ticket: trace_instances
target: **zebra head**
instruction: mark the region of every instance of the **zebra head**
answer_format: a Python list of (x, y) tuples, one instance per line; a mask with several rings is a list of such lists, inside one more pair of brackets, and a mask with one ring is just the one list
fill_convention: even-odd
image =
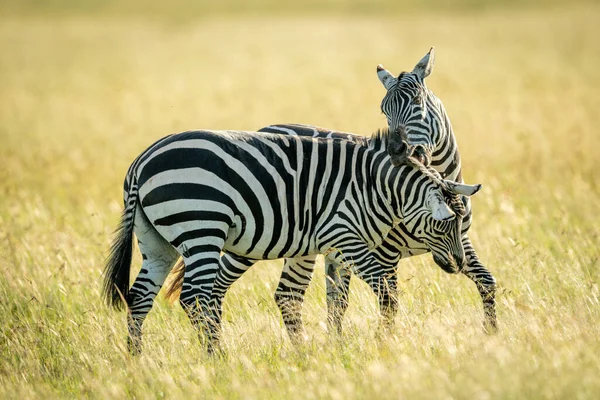
[[(465, 265), (466, 259), (462, 241), (462, 221), (466, 212), (462, 196), (472, 196), (480, 190), (481, 184), (469, 185), (442, 179), (434, 169), (418, 166), (427, 176), (428, 180), (423, 187), (423, 196), (420, 201), (413, 199), (405, 199), (405, 208), (403, 212), (404, 218), (403, 222), (409, 232), (423, 242), (432, 253), (435, 263), (447, 273), (459, 273)], [(413, 195), (418, 197), (417, 192)]]
[[(415, 156), (424, 164), (428, 166), (431, 162), (431, 156), (435, 147), (435, 143), (439, 142), (440, 127), (444, 125), (438, 109), (439, 100), (426, 86), (424, 80), (432, 72), (435, 58), (434, 47), (419, 61), (411, 72), (403, 72), (396, 78), (380, 64), (377, 68), (377, 73), (380, 80), (387, 90), (386, 94), (381, 103), (381, 109), (387, 119), (390, 131), (394, 132), (400, 129), (404, 129), (408, 136), (408, 142), (415, 147)], [(390, 155), (393, 155), (393, 151), (389, 150)]]

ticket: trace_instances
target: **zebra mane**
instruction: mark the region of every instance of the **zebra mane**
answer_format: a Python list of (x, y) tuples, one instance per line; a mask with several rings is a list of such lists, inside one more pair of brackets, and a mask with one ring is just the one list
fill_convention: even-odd
[[(419, 85), (423, 85), (424, 83), (418, 76), (411, 72), (404, 71), (399, 74), (395, 87), (397, 88), (401, 88), (402, 86), (406, 86), (406, 83), (416, 85), (421, 84)], [(408, 78), (408, 82), (402, 82), (403, 77), (404, 78)]]
[(380, 128), (369, 137), (368, 140), (369, 148), (376, 150), (386, 150), (389, 142), (390, 130), (387, 128)]
[(402, 91), (408, 89), (416, 89), (420, 91), (424, 96), (432, 100), (437, 105), (440, 101), (438, 97), (426, 86), (425, 82), (412, 72), (405, 72), (400, 73), (396, 80), (395, 84), (390, 90)]
[(406, 132), (402, 129), (398, 129), (392, 132), (387, 128), (380, 128), (368, 138), (369, 148), (375, 150), (383, 150), (387, 152), (390, 141), (391, 134), (396, 134), (400, 136), (401, 140), (406, 143), (406, 149), (404, 165), (410, 165), (417, 168), (439, 185), (442, 185), (442, 181), (441, 177), (436, 171), (425, 166), (419, 160), (413, 156), (413, 153), (415, 146), (409, 146), (407, 143), (407, 139)]

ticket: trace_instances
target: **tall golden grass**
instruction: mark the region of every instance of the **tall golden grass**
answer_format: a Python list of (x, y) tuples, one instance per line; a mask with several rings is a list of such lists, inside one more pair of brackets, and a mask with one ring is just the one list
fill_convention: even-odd
[[(529, 7), (439, 12), (412, 7), (410, 13), (315, 13), (264, 15), (220, 14), (207, 18), (172, 19), (110, 12), (23, 12), (10, 1), (10, 11), (0, 21), (0, 398), (88, 397), (93, 398), (289, 398), (597, 398), (600, 393), (599, 343), (600, 189), (596, 172), (600, 151), (600, 8), (587, 3), (545, 9), (537, 3)], [(374, 296), (362, 282), (354, 281), (343, 338), (330, 337), (325, 330), (325, 295), (322, 263), (318, 267), (303, 310), (309, 341), (298, 349), (289, 343), (272, 297), (282, 263), (264, 261), (246, 274), (227, 295), (224, 316), (224, 356), (209, 358), (203, 352), (182, 310), (159, 299), (146, 321), (144, 355), (131, 359), (125, 350), (125, 315), (112, 312), (101, 303), (99, 291), (103, 260), (122, 205), (122, 179), (131, 160), (157, 137), (191, 128), (256, 129), (272, 123), (301, 122), (366, 134), (386, 125), (378, 107), (384, 92), (374, 72), (378, 62), (397, 73), (411, 68), (435, 44), (438, 61), (427, 85), (442, 99), (451, 118), (460, 145), (466, 181), (485, 184), (474, 200), (475, 223), (471, 235), (481, 258), (498, 279), (499, 335), (482, 334), (482, 307), (474, 285), (463, 277), (445, 275), (427, 255), (402, 261), (400, 310), (390, 335), (377, 334), (377, 309)]]

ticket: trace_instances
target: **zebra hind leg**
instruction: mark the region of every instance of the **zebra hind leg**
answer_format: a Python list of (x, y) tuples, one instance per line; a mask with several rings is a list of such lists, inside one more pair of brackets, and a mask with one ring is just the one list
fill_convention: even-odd
[(202, 344), (208, 347), (209, 351), (213, 350), (208, 342), (208, 309), (209, 301), (215, 274), (216, 267), (210, 268), (214, 271), (207, 276), (203, 275), (197, 276), (199, 272), (194, 270), (198, 268), (198, 264), (188, 261), (184, 257), (184, 262), (186, 266), (183, 284), (181, 294), (179, 300), (180, 304), (186, 313), (192, 325), (195, 329)]
[(305, 257), (307, 258), (295, 259), (285, 259), (284, 267), (274, 297), (276, 303), (282, 315), (282, 318), (290, 339), (293, 343), (299, 343), (305, 338), (305, 333), (302, 322), (302, 307), (305, 293), (313, 274), (316, 256)]
[(128, 348), (130, 353), (134, 355), (141, 353), (142, 337), (142, 325), (153, 304), (154, 299), (161, 288), (166, 278), (178, 257), (178, 253), (151, 225), (139, 207), (135, 217), (135, 231), (143, 261), (142, 267), (131, 288), (127, 297), (128, 311)]
[(208, 325), (209, 331), (209, 342), (214, 350), (218, 347), (220, 340), (220, 331), (222, 311), (222, 302), (228, 290), (233, 283), (257, 261), (227, 253), (225, 253), (221, 258), (212, 291), (210, 302), (210, 321)]
[(200, 341), (205, 344), (209, 353), (213, 352), (214, 348), (211, 333), (211, 322), (209, 305), (212, 290), (219, 266), (220, 256), (224, 243), (228, 226), (224, 225), (220, 235), (205, 236), (196, 238), (191, 238), (178, 245), (179, 251), (182, 255), (185, 266), (184, 280), (180, 297), (180, 303), (198, 334)]
[(496, 290), (496, 280), (488, 269), (480, 262), (476, 253), (469, 239), (465, 236), (463, 239), (463, 244), (467, 260), (467, 265), (463, 268), (462, 273), (464, 274), (475, 283), (482, 299), (484, 312), (484, 322), (483, 326), (486, 333), (491, 334), (496, 333), (498, 329), (496, 314), (496, 302), (495, 298)]

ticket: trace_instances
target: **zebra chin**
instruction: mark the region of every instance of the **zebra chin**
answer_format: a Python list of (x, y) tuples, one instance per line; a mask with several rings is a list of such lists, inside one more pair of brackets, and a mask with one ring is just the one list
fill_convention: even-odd
[(448, 257), (441, 258), (434, 255), (433, 258), (435, 263), (443, 270), (447, 273), (452, 274), (456, 274), (461, 272), (465, 264), (465, 258), (459, 258), (452, 256), (448, 255)]

